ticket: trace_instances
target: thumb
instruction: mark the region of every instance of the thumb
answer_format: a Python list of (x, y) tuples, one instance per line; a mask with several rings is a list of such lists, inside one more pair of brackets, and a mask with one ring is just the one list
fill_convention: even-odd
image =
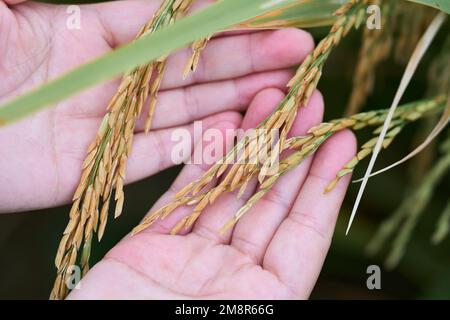
[[(0, 14), (4, 13), (4, 12), (8, 11), (8, 6), (12, 6), (26, 1), (27, 0), (0, 0)], [(0, 21), (4, 19), (4, 16), (2, 15), (0, 15)]]

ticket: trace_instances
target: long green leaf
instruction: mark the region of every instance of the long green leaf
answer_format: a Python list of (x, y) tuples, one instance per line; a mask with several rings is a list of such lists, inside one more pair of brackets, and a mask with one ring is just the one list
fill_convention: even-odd
[(450, 0), (408, 0), (410, 1), (426, 5), (433, 7), (442, 11), (448, 14), (450, 14)]
[(65, 74), (59, 78), (51, 81), (46, 84), (7, 103), (0, 107), (0, 124), (10, 123), (90, 87), (110, 79), (120, 74), (184, 46), (195, 40), (225, 29), (259, 15), (290, 5), (299, 0), (222, 0), (166, 28), (135, 41)]

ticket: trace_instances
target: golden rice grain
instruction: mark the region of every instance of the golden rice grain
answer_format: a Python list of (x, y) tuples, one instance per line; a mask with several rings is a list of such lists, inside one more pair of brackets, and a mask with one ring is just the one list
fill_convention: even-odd
[[(107, 106), (108, 112), (101, 124), (93, 142), (89, 145), (86, 157), (82, 166), (82, 172), (79, 184), (74, 194), (69, 223), (66, 228), (56, 255), (55, 262), (58, 272), (51, 295), (51, 299), (64, 299), (68, 291), (63, 282), (66, 278), (67, 266), (77, 263), (77, 254), (84, 242), (80, 264), (84, 275), (89, 269), (89, 259), (93, 234), (98, 231), (99, 240), (103, 237), (107, 220), (112, 191), (116, 190), (114, 198), (116, 203), (115, 210), (115, 218), (121, 215), (124, 202), (123, 184), (125, 179), (126, 163), (131, 150), (135, 125), (146, 100), (150, 97), (150, 106), (145, 125), (146, 132), (150, 129), (158, 91), (162, 81), (166, 57), (162, 58), (156, 61), (137, 68), (125, 74), (117, 91)], [(175, 19), (184, 15), (193, 0), (165, 0), (159, 9), (152, 18), (140, 31), (137, 37), (150, 33), (165, 25), (173, 23)], [(155, 79), (151, 81), (153, 75)]]

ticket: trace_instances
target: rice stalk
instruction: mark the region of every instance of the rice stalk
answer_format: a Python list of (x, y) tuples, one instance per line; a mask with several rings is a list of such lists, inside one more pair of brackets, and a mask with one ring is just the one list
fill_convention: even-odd
[(447, 204), (447, 205), (436, 224), (436, 229), (433, 235), (431, 240), (433, 244), (440, 244), (448, 235), (450, 231), (450, 200)]
[[(83, 275), (89, 270), (89, 259), (93, 234), (98, 233), (99, 242), (104, 233), (108, 217), (109, 209), (111, 202), (116, 202), (114, 218), (121, 216), (124, 200), (123, 186), (125, 177), (126, 162), (131, 151), (134, 131), (137, 120), (147, 99), (150, 105), (144, 130), (149, 131), (159, 88), (162, 80), (166, 58), (162, 57), (154, 62), (139, 67), (125, 74), (117, 91), (107, 107), (108, 112), (105, 116), (94, 140), (88, 148), (87, 155), (82, 167), (82, 172), (79, 184), (75, 192), (69, 222), (65, 230), (56, 255), (55, 262), (58, 271), (56, 281), (50, 296), (51, 299), (63, 299), (70, 292), (65, 284), (68, 278), (67, 267), (77, 264), (77, 255), (83, 244), (80, 262)], [(174, 22), (177, 18), (185, 14), (193, 0), (166, 0), (148, 23), (144, 25), (136, 37), (138, 38)]]
[(438, 55), (432, 61), (428, 71), (427, 82), (428, 87), (427, 94), (429, 96), (435, 95), (440, 92), (445, 92), (449, 90), (450, 86), (450, 63), (449, 65), (450, 57), (450, 33), (446, 38), (444, 43)]
[[(233, 159), (238, 159), (231, 167), (222, 181), (214, 190), (206, 193), (198, 205), (189, 221), (191, 223), (198, 217), (205, 203), (212, 204), (222, 192), (233, 190), (240, 185), (236, 176), (244, 179), (240, 187), (245, 186), (249, 179), (257, 173), (258, 168), (255, 164), (255, 158), (264, 150), (271, 151), (274, 147), (278, 150), (283, 150), (289, 132), (296, 117), (299, 107), (307, 105), (321, 77), (323, 67), (331, 52), (349, 32), (353, 27), (357, 28), (362, 24), (365, 17), (365, 8), (366, 0), (350, 0), (338, 9), (334, 14), (337, 18), (328, 35), (320, 42), (312, 53), (302, 63), (288, 85), (290, 89), (286, 97), (271, 115), (256, 127), (258, 134), (239, 141), (232, 151), (214, 165), (199, 179), (189, 184), (179, 192), (175, 196), (170, 204), (145, 218), (142, 223), (133, 230), (133, 234), (140, 232), (152, 224), (158, 219), (166, 216), (190, 199), (191, 200), (216, 178), (223, 177)], [(279, 138), (276, 142), (266, 132), (279, 131)]]
[[(450, 200), (440, 217), (436, 225), (436, 229), (431, 239), (432, 243), (437, 244), (441, 243), (448, 235), (450, 231)], [(448, 137), (442, 146), (442, 151), (447, 154), (450, 154), (450, 130), (448, 136)]]

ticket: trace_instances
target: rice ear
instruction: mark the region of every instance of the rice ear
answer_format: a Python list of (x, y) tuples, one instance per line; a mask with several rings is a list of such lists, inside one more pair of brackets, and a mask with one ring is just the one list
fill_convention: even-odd
[[(388, 171), (406, 162), (414, 157), (424, 150), (428, 146), (446, 127), (450, 121), (450, 98), (447, 98), (447, 105), (439, 121), (431, 132), (427, 137), (424, 142), (402, 159), (387, 167), (371, 174), (369, 177), (370, 178)], [(354, 182), (361, 182), (362, 180), (360, 179)], [(450, 91), (449, 94), (450, 96)]]
[[(106, 225), (111, 196), (115, 187), (116, 193), (114, 198), (116, 202), (115, 215), (116, 219), (122, 212), (124, 201), (123, 185), (125, 177), (126, 163), (131, 150), (136, 123), (149, 93), (151, 102), (145, 127), (146, 131), (150, 129), (157, 96), (163, 76), (166, 56), (158, 60), (132, 70), (124, 75), (117, 92), (112, 98), (107, 107), (107, 112), (93, 141), (88, 148), (88, 153), (82, 165), (82, 174), (73, 199), (74, 203), (70, 215), (71, 220), (66, 228), (55, 260), (58, 270), (58, 275), (50, 298), (63, 299), (68, 292), (60, 282), (66, 277), (66, 265), (77, 260), (77, 254), (84, 240), (81, 261), (84, 274), (89, 268), (89, 259), (93, 234), (98, 231), (99, 240), (103, 237)], [(142, 36), (172, 22), (176, 18), (182, 16), (190, 6), (192, 0), (165, 0), (160, 8), (148, 23), (142, 28), (137, 37)], [(69, 247), (67, 244), (69, 239), (73, 242)], [(155, 81), (150, 81), (155, 73)]]

